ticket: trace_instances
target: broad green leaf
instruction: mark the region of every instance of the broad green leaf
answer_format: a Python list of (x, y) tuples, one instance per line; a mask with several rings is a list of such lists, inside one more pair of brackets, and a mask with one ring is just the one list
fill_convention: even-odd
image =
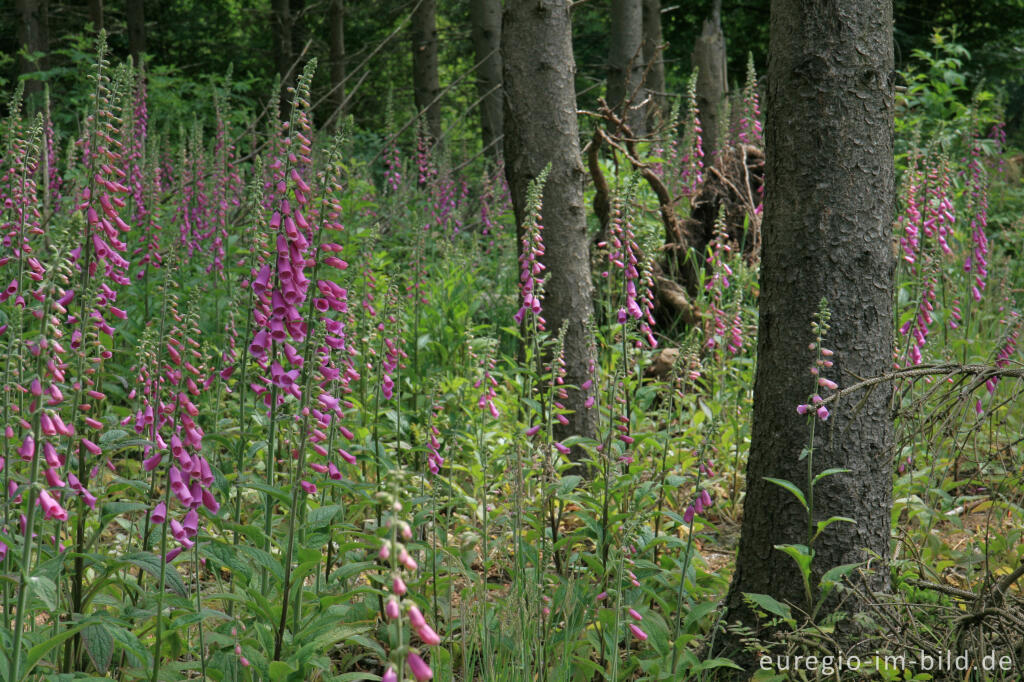
[(808, 507), (804, 494), (796, 485), (789, 481), (769, 477), (765, 477), (763, 480), (767, 481), (779, 486), (788, 491), (797, 498), (806, 511)]
[(106, 674), (112, 659), (114, 647), (114, 638), (103, 623), (92, 623), (82, 629), (82, 639), (87, 653), (95, 668), (101, 673)]
[(57, 589), (54, 581), (46, 577), (37, 575), (29, 577), (29, 583), (33, 592), (51, 612), (57, 610)]
[(698, 662), (689, 669), (690, 674), (707, 670), (725, 667), (731, 668), (739, 670), (743, 670), (743, 668), (734, 662), (725, 658), (719, 657)]
[(35, 666), (49, 651), (58, 646), (81, 630), (86, 624), (80, 623), (33, 647), (29, 650), (22, 668), (19, 673), (19, 679), (23, 680), (28, 678), (29, 674)]
[(224, 566), (241, 579), (248, 581), (252, 576), (252, 572), (248, 564), (240, 559), (234, 547), (228, 545), (221, 542), (213, 541), (214, 542), (203, 543), (200, 547), (200, 554), (213, 559)]
[(309, 512), (306, 525), (310, 528), (317, 528), (328, 525), (333, 521), (335, 516), (341, 511), (342, 507), (339, 505), (329, 505), (314, 509)]
[(784, 545), (775, 545), (775, 548), (785, 553), (793, 558), (797, 563), (805, 579), (809, 575), (811, 563), (813, 558), (813, 552), (808, 549), (807, 546), (799, 544), (788, 544)]
[(268, 569), (279, 581), (283, 581), (284, 572), (282, 564), (271, 555), (264, 550), (246, 545), (238, 545), (237, 549), (241, 553), (247, 555), (255, 561), (260, 567)]
[[(160, 579), (161, 557), (149, 552), (138, 552), (121, 557), (121, 561), (137, 566), (158, 580)], [(165, 581), (164, 586), (169, 588), (181, 597), (188, 597), (188, 592), (175, 566), (168, 562), (165, 569)]]
[(792, 619), (790, 607), (778, 601), (769, 595), (758, 593), (748, 593), (744, 592), (743, 594), (746, 599), (767, 612), (788, 620)]
[(705, 601), (697, 604), (688, 612), (683, 622), (682, 631), (688, 633), (693, 632), (693, 627), (697, 624), (709, 613), (715, 610), (719, 607), (719, 603), (712, 601)]
[(121, 649), (125, 651), (132, 657), (136, 659), (135, 663), (142, 666), (147, 667), (152, 663), (151, 653), (142, 643), (134, 633), (124, 628), (113, 625), (107, 625), (107, 630)]
[(363, 562), (351, 562), (343, 564), (332, 573), (330, 578), (332, 582), (346, 580), (364, 571), (372, 569), (377, 565), (375, 561), (365, 561)]
[(271, 679), (278, 680), (282, 680), (286, 678), (297, 671), (297, 669), (290, 666), (286, 663), (281, 661), (272, 661), (269, 665), (269, 670)]
[(305, 663), (311, 654), (322, 652), (339, 643), (351, 641), (354, 637), (365, 634), (372, 628), (368, 625), (359, 626), (347, 625), (341, 625), (331, 630), (317, 636), (302, 646), (290, 659)]
[(267, 484), (253, 481), (245, 484), (244, 487), (246, 487), (261, 491), (276, 499), (280, 502), (286, 505), (290, 504), (290, 495), (285, 491), (279, 488), (267, 485)]
[(578, 475), (570, 475), (562, 478), (559, 483), (557, 493), (557, 497), (563, 497), (576, 488), (582, 480), (582, 477)]

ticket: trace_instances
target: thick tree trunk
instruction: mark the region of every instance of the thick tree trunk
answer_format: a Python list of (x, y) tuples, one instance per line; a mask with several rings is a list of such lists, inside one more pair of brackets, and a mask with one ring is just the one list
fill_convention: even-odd
[[(569, 0), (509, 0), (506, 4), (501, 41), (505, 92), (505, 128), (504, 147), (506, 176), (510, 185), (517, 224), (522, 225), (526, 217), (526, 187), (550, 162), (551, 168), (543, 194), (542, 217), (546, 250), (544, 262), (549, 275), (542, 309), (549, 330), (556, 335), (564, 324), (567, 328), (565, 340), (566, 384), (581, 386), (590, 377), (596, 358), (584, 324), (592, 313), (592, 286), (583, 192), (584, 170), (579, 147)], [(556, 438), (574, 434), (592, 437), (596, 434), (597, 412), (585, 404), (591, 390), (571, 390), (565, 404), (572, 412), (567, 426), (556, 425)]]
[(94, 31), (98, 33), (104, 27), (104, 7), (103, 0), (88, 0), (89, 19), (92, 24)]
[(412, 18), (413, 80), (415, 105), (425, 115), (426, 133), (434, 142), (441, 137), (441, 112), (438, 97), (440, 90), (438, 70), (438, 45), (435, 15), (436, 9), (436, 0), (421, 0)]
[(648, 129), (654, 129), (660, 120), (670, 115), (666, 91), (663, 51), (663, 39), (661, 21), (661, 0), (643, 0), (643, 49), (644, 61), (647, 66), (646, 86), (651, 96), (651, 102), (647, 110)]
[[(16, 0), (15, 7), (18, 22), (17, 27), (17, 39), (19, 47), (27, 52), (29, 56), (19, 56), (20, 66), (19, 70), (22, 75), (39, 71), (45, 68), (45, 58), (36, 58), (37, 53), (44, 53), (48, 52), (47, 5), (46, 0)], [(25, 82), (25, 98), (31, 110), (42, 105), (43, 83), (37, 79), (30, 79)]]
[(720, 148), (723, 129), (726, 122), (723, 109), (728, 86), (727, 75), (726, 47), (720, 19), (721, 0), (715, 0), (711, 17), (704, 22), (702, 32), (696, 41), (692, 56), (692, 63), (698, 69), (697, 94), (698, 107), (703, 131), (703, 149), (706, 157), (711, 158)]
[(332, 106), (333, 112), (337, 112), (339, 116), (343, 116), (344, 112), (339, 110), (344, 106), (345, 94), (344, 84), (346, 73), (344, 30), (344, 0), (330, 0), (330, 5), (328, 18), (329, 26), (329, 63), (332, 91), (329, 100)]
[(135, 66), (139, 67), (141, 54), (146, 51), (144, 0), (126, 0), (126, 19), (129, 42), (129, 49)]
[(293, 23), (289, 0), (272, 0), (271, 26), (274, 45), (276, 69), (281, 79), (281, 116), (286, 119), (289, 115), (290, 98), (286, 96), (287, 88), (295, 84), (295, 74), (292, 68), (293, 62), (292, 27)]
[[(642, 88), (644, 69), (643, 26), (643, 11), (642, 0), (612, 0), (607, 98), (609, 106), (621, 115), (637, 138), (643, 134), (645, 113), (642, 107), (637, 107), (645, 98)], [(629, 106), (624, 112), (623, 106)]]
[[(728, 598), (728, 619), (752, 626), (757, 622), (743, 601), (743, 593), (764, 593), (806, 608), (801, 578), (793, 559), (773, 547), (778, 544), (807, 543), (807, 518), (793, 495), (764, 479), (771, 477), (789, 481), (808, 491), (807, 460), (800, 457), (808, 439), (808, 417), (797, 415), (796, 404), (806, 403), (812, 381), (811, 321), (822, 296), (828, 300), (832, 323), (823, 346), (834, 350), (834, 367), (821, 371), (843, 387), (861, 378), (882, 374), (892, 366), (894, 257), (889, 244), (894, 207), (893, 106), (894, 85), (891, 0), (850, 0), (840, 3), (811, 0), (776, 0), (772, 3), (766, 113), (766, 186), (759, 307), (760, 314), (752, 432), (742, 530), (736, 569)], [(815, 474), (834, 467), (852, 471), (827, 477), (814, 488), (814, 521), (842, 515), (857, 523), (834, 523), (815, 541), (812, 586), (829, 568), (878, 556), (870, 588), (877, 590), (888, 587), (893, 433), (889, 391), (879, 389), (867, 395), (851, 395), (831, 406), (828, 421), (816, 424), (812, 461)]]
[(503, 132), (502, 64), (500, 51), (501, 29), (501, 0), (470, 0), (471, 35), (477, 66), (477, 89), (480, 100), (479, 105), (483, 145), (491, 159), (497, 161), (501, 155), (501, 139)]

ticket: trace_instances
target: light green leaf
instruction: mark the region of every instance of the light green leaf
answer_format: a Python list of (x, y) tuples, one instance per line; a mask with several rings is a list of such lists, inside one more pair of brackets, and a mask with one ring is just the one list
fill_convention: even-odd
[(779, 486), (788, 491), (795, 496), (804, 508), (806, 510), (808, 507), (804, 494), (796, 485), (789, 481), (769, 477), (765, 477), (764, 480), (765, 480)]
[(29, 578), (29, 583), (33, 592), (43, 603), (49, 610), (55, 611), (57, 607), (57, 589), (54, 581), (46, 577), (36, 575)]
[(775, 545), (774, 547), (792, 557), (797, 563), (805, 580), (810, 572), (810, 568), (813, 557), (813, 552), (809, 550), (807, 546), (799, 544), (785, 544), (783, 545)]
[(843, 522), (855, 524), (857, 522), (853, 519), (848, 517), (832, 516), (825, 520), (817, 522), (817, 529), (813, 539), (816, 539), (830, 524), (838, 522)]
[(698, 663), (689, 668), (690, 674), (706, 670), (725, 667), (732, 668), (740, 670), (744, 669), (737, 664), (729, 659), (719, 657), (706, 660)]
[(837, 474), (843, 473), (847, 473), (851, 471), (850, 469), (842, 468), (830, 468), (821, 472), (814, 477), (812, 481), (812, 485), (816, 484), (820, 479)]
[(578, 475), (570, 475), (562, 478), (559, 483), (557, 493), (557, 497), (563, 497), (576, 488), (582, 480), (582, 477)]
[(785, 620), (791, 620), (791, 612), (789, 606), (781, 603), (769, 595), (758, 593), (743, 593), (744, 597), (750, 602), (767, 612), (783, 618)]

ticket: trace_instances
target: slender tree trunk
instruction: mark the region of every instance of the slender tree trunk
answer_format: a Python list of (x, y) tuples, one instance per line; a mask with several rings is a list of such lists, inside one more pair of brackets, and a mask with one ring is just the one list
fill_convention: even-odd
[(94, 31), (98, 32), (104, 28), (104, 7), (103, 0), (88, 0), (89, 19), (92, 24)]
[[(36, 57), (38, 53), (48, 52), (47, 9), (45, 0), (16, 0), (15, 7), (18, 22), (17, 27), (17, 39), (19, 48), (24, 49), (29, 55), (19, 57), (20, 66), (19, 70), (22, 75), (39, 71), (45, 68), (45, 57)], [(42, 81), (34, 78), (25, 82), (25, 98), (31, 110), (41, 106), (43, 86)]]
[[(329, 24), (329, 63), (332, 92), (329, 100), (334, 111), (338, 111), (343, 107), (345, 99), (344, 83), (346, 75), (345, 44), (344, 37), (344, 17), (345, 13), (344, 0), (330, 0), (330, 4), (328, 20)], [(344, 112), (338, 112), (340, 118)]]
[[(542, 219), (546, 252), (543, 263), (549, 273), (542, 309), (549, 330), (556, 335), (565, 324), (566, 384), (581, 386), (591, 376), (596, 359), (594, 348), (584, 328), (592, 312), (592, 286), (583, 192), (584, 170), (579, 147), (569, 0), (510, 0), (506, 2), (501, 39), (505, 94), (505, 172), (510, 186), (517, 223), (521, 226), (526, 218), (526, 187), (550, 162), (551, 168), (543, 194)], [(556, 424), (556, 438), (574, 434), (592, 437), (596, 434), (597, 411), (585, 402), (594, 389), (585, 390), (571, 389), (564, 404), (572, 411), (567, 427)]]
[(663, 53), (663, 39), (661, 21), (661, 0), (643, 0), (643, 49), (644, 61), (647, 66), (647, 74), (646, 86), (652, 99), (647, 111), (648, 129), (654, 129), (661, 119), (669, 115), (666, 87)]
[(287, 119), (289, 115), (290, 103), (290, 98), (285, 95), (287, 88), (293, 86), (295, 82), (295, 75), (293, 67), (293, 51), (292, 36), (293, 22), (289, 0), (272, 0), (271, 7), (271, 26), (275, 52), (276, 70), (281, 79), (281, 104), (280, 109), (282, 118)]
[[(776, 0), (772, 3), (766, 111), (766, 186), (759, 307), (760, 313), (752, 431), (742, 529), (736, 569), (727, 601), (729, 622), (757, 623), (742, 594), (761, 593), (807, 608), (802, 582), (794, 560), (773, 547), (779, 544), (808, 544), (808, 525), (805, 512), (793, 495), (765, 478), (788, 480), (808, 492), (808, 461), (800, 456), (809, 439), (808, 417), (798, 415), (796, 405), (807, 402), (813, 380), (809, 370), (815, 358), (810, 324), (821, 297), (828, 299), (832, 324), (823, 345), (834, 351), (834, 366), (821, 372), (842, 386), (888, 371), (892, 363), (894, 258), (889, 244), (894, 207), (893, 104), (894, 85), (891, 0), (848, 0), (842, 3), (813, 0)], [(812, 462), (814, 475), (834, 467), (852, 470), (822, 479), (813, 490), (814, 521), (845, 515), (857, 523), (833, 523), (813, 544), (812, 586), (829, 568), (878, 556), (869, 588), (882, 591), (888, 587), (893, 441), (890, 391), (878, 389), (866, 395), (851, 395), (829, 407), (831, 416), (815, 425)]]
[[(289, 0), (291, 21), (291, 30), (292, 56), (293, 64), (303, 53), (303, 49), (309, 39), (309, 33), (306, 18), (306, 0)], [(301, 72), (301, 68), (296, 68), (296, 77)]]
[[(611, 24), (607, 97), (608, 104), (614, 110), (620, 112), (636, 137), (643, 134), (645, 114), (642, 107), (637, 107), (645, 98), (642, 86), (644, 69), (643, 30), (643, 15), (642, 0), (611, 0)], [(624, 112), (622, 107), (629, 107)]]
[(721, 147), (723, 129), (727, 121), (723, 110), (728, 86), (725, 38), (721, 26), (721, 0), (715, 0), (711, 17), (704, 22), (701, 35), (697, 38), (692, 56), (692, 63), (698, 70), (697, 93), (698, 108), (703, 130), (703, 147), (705, 155), (710, 159)]
[(146, 44), (144, 0), (126, 0), (126, 19), (129, 41), (129, 49), (135, 66), (139, 68), (141, 55), (146, 49)]
[(501, 0), (470, 0), (471, 35), (477, 66), (477, 87), (478, 95), (481, 100), (479, 104), (483, 145), (491, 159), (497, 161), (501, 155), (501, 139), (503, 132), (503, 112), (502, 63), (500, 50), (501, 30)]
[(413, 75), (414, 97), (417, 109), (425, 114), (426, 134), (435, 141), (441, 138), (441, 112), (438, 97), (440, 90), (438, 70), (438, 46), (435, 13), (436, 13), (436, 0), (421, 0), (412, 18)]

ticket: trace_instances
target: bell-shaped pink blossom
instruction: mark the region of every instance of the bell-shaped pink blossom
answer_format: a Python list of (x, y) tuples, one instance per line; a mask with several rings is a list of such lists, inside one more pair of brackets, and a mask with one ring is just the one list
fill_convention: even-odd
[(433, 678), (433, 673), (431, 669), (423, 659), (416, 652), (409, 652), (407, 659), (407, 663), (411, 672), (418, 682), (423, 682)]
[(416, 629), (416, 631), (423, 643), (429, 646), (435, 646), (441, 643), (441, 638), (429, 625), (425, 624)]
[(66, 510), (45, 490), (41, 490), (38, 498), (38, 502), (44, 513), (44, 520), (53, 520), (66, 521), (68, 517)]
[(17, 451), (21, 458), (26, 461), (31, 461), (35, 453), (35, 440), (31, 434), (27, 434)]

